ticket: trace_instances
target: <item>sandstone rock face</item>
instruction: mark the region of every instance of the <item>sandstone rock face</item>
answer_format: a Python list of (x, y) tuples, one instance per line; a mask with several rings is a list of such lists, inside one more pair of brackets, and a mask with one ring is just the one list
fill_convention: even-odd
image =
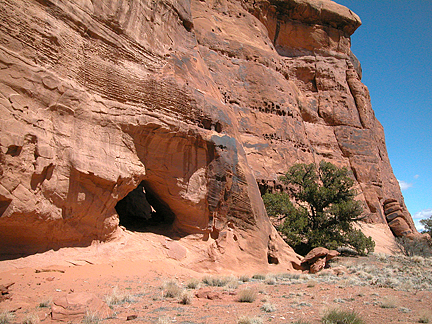
[(397, 200), (393, 198), (388, 198), (383, 203), (383, 208), (385, 216), (389, 226), (393, 233), (397, 237), (404, 237), (413, 238), (419, 233), (414, 233), (410, 228), (409, 223), (411, 219), (409, 214), (406, 209), (405, 210)]
[(331, 1), (293, 0), (286, 1), (188, 0), (144, 1), (68, 1), (4, 0), (0, 11), (0, 253), (31, 253), (64, 246), (88, 245), (92, 240), (107, 240), (114, 236), (120, 224), (158, 225), (168, 232), (183, 235), (200, 233), (216, 241), (210, 256), (217, 254), (228, 262), (237, 256), (223, 254), (224, 247), (230, 246), (241, 255), (257, 262), (299, 264), (297, 257), (283, 242), (267, 219), (257, 182), (263, 186), (277, 186), (277, 178), (296, 162), (318, 162), (323, 159), (352, 169), (369, 221), (385, 223), (380, 201), (384, 197), (395, 197), (404, 203), (386, 153), (383, 129), (374, 116), (367, 89), (360, 81), (360, 65), (350, 51), (350, 36), (360, 24), (359, 18), (346, 8)]

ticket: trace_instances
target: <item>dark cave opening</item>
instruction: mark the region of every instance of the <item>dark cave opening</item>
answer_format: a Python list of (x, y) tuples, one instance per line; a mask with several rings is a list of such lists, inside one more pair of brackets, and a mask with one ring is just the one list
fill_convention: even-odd
[(127, 230), (146, 232), (155, 232), (165, 234), (170, 231), (171, 226), (175, 219), (175, 215), (164, 201), (154, 192), (146, 181), (142, 181), (137, 187), (121, 200), (117, 204), (115, 208), (119, 217), (121, 227), (123, 225)]

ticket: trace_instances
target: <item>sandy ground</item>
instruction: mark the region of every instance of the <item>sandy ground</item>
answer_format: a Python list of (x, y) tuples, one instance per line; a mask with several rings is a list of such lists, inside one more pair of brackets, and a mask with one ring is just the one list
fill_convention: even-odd
[[(157, 249), (155, 242), (164, 242), (166, 238), (153, 234), (145, 236), (126, 233), (122, 240), (83, 248), (69, 248), (51, 251), (19, 259), (0, 262), (0, 284), (14, 283), (10, 288), (11, 298), (0, 303), (0, 312), (10, 311), (15, 315), (10, 323), (20, 323), (31, 318), (36, 322), (36, 316), (43, 323), (55, 322), (50, 316), (52, 301), (62, 296), (80, 293), (92, 293), (105, 302), (114, 295), (123, 296), (124, 301), (111, 306), (109, 318), (100, 319), (100, 323), (121, 323), (127, 320), (137, 323), (237, 323), (242, 316), (257, 318), (264, 323), (291, 323), (298, 320), (319, 323), (323, 314), (330, 309), (354, 310), (368, 323), (416, 323), (422, 318), (428, 318), (432, 323), (432, 283), (419, 268), (432, 265), (421, 260), (416, 263), (408, 259), (404, 264), (390, 262), (383, 256), (371, 258), (339, 258), (332, 266), (334, 270), (327, 270), (317, 275), (293, 274), (267, 274), (266, 278), (253, 279), (247, 265), (242, 273), (232, 273), (224, 287), (206, 286), (201, 280), (206, 274), (188, 269), (178, 261)], [(167, 297), (166, 283), (174, 280), (185, 295), (190, 297), (185, 299), (188, 304), (181, 304), (182, 296)], [(251, 289), (255, 298), (252, 302), (239, 302), (244, 289)], [(76, 322), (98, 323), (82, 315), (74, 319), (70, 318), (65, 321)], [(388, 272), (389, 284), (375, 276)], [(416, 284), (402, 286), (407, 279), (414, 280)], [(200, 281), (199, 287), (187, 288), (193, 282)], [(238, 278), (245, 273), (244, 280), (249, 279), (246, 283)], [(397, 278), (401, 279), (396, 285), (392, 284)], [(402, 275), (405, 268), (410, 271)], [(211, 278), (216, 278), (214, 273)]]

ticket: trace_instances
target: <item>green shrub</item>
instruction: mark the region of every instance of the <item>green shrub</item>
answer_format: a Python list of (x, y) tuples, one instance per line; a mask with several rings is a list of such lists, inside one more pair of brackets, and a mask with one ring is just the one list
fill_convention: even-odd
[[(331, 163), (322, 161), (317, 169), (314, 164), (294, 164), (280, 180), (289, 186), (290, 195), (286, 193), (267, 193), (262, 196), (268, 215), (283, 218), (283, 223), (278, 229), (288, 244), (294, 248), (298, 254), (305, 254), (315, 247), (321, 246), (332, 249), (347, 245), (353, 247), (359, 254), (364, 255), (374, 250), (375, 243), (371, 237), (367, 237), (359, 230), (354, 229), (353, 224), (358, 221), (363, 211), (360, 202), (354, 200), (356, 193), (352, 188), (354, 183), (346, 168), (338, 168)], [(291, 203), (290, 196), (297, 202), (297, 208)]]
[(365, 322), (353, 311), (352, 311), (331, 310), (322, 318), (321, 322), (324, 324), (365, 324)]

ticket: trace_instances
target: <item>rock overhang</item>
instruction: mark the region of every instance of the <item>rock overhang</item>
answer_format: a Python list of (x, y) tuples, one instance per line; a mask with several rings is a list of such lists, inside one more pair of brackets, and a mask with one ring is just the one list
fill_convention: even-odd
[(330, 0), (269, 0), (271, 5), (275, 6), (278, 16), (282, 19), (290, 19), (300, 21), (303, 23), (330, 26), (334, 28), (342, 30), (348, 34), (349, 36), (353, 34), (357, 28), (361, 25), (361, 20), (359, 16), (346, 7)]

